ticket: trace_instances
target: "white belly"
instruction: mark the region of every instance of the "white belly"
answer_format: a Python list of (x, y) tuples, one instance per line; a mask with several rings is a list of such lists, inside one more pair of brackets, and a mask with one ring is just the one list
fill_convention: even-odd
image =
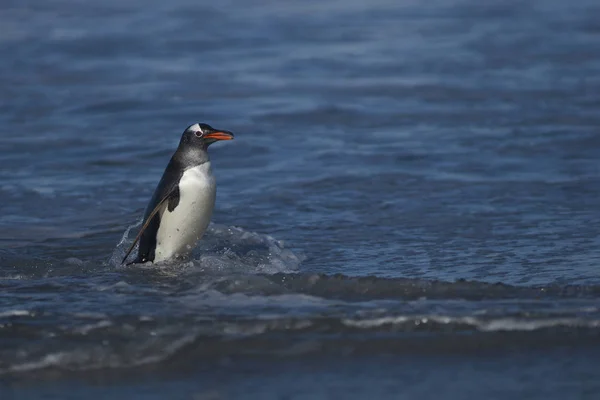
[(173, 211), (169, 211), (167, 206), (162, 214), (159, 228), (157, 232), (157, 241), (154, 262), (159, 262), (173, 257), (186, 255), (194, 248), (197, 242), (204, 234), (209, 224), (214, 207), (216, 195), (216, 184), (211, 170), (210, 161), (199, 166), (186, 170), (181, 178), (179, 185), (179, 202)]

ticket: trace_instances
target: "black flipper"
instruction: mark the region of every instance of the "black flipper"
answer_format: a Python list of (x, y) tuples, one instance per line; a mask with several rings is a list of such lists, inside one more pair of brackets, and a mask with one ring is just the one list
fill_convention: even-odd
[[(139, 240), (144, 232), (153, 220), (156, 215), (164, 204), (164, 203), (168, 201), (169, 212), (175, 208), (179, 201), (179, 189), (178, 185), (175, 185), (173, 190), (166, 195), (155, 207), (148, 216), (133, 242), (126, 253), (122, 261), (122, 265), (123, 264)], [(172, 202), (176, 203), (171, 207)]]
[(174, 189), (172, 191), (169, 196), (168, 205), (168, 211), (171, 212), (176, 208), (179, 203), (180, 199), (180, 196), (179, 185), (176, 185)]

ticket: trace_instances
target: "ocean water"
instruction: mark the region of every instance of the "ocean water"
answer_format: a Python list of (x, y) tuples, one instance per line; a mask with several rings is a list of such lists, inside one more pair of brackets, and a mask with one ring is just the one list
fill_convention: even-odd
[[(423, 399), (504, 398), (535, 399), (596, 398), (600, 386), (600, 38), (598, 1), (457, 1), (332, 0), (296, 2), (256, 1), (131, 1), (31, 0), (0, 2), (0, 398), (280, 399), (363, 398)], [(235, 132), (236, 140), (211, 146), (210, 153), (219, 191), (212, 225), (189, 259), (160, 265), (122, 266), (119, 262), (139, 227), (143, 211), (185, 127), (198, 121)]]

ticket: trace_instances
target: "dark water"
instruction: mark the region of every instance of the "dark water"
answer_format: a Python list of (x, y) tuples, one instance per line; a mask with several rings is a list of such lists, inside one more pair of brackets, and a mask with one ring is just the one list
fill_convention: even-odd
[[(0, 398), (153, 398), (212, 399), (237, 398), (595, 398), (600, 388), (600, 112), (600, 5), (595, 1), (317, 1), (284, 3), (273, 1), (46, 1), (0, 2)], [(122, 268), (118, 262), (136, 231), (142, 212), (184, 128), (195, 121), (234, 131), (237, 140), (210, 147), (219, 193), (212, 227), (190, 260), (177, 264)]]

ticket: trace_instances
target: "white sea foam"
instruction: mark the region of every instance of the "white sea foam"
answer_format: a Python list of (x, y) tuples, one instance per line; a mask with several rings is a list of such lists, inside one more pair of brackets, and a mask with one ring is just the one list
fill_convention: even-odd
[(38, 360), (16, 364), (11, 366), (6, 370), (0, 370), (0, 373), (13, 372), (23, 372), (36, 370), (49, 367), (54, 366), (60, 365), (65, 363), (67, 358), (71, 358), (69, 352), (58, 352), (45, 355), (45, 356)]
[(574, 327), (595, 328), (600, 327), (600, 320), (590, 320), (578, 318), (544, 318), (536, 319), (512, 318), (484, 319), (468, 316), (461, 317), (439, 316), (386, 316), (384, 317), (365, 319), (343, 319), (342, 322), (345, 326), (362, 329), (372, 329), (382, 327), (388, 325), (400, 325), (411, 324), (416, 326), (431, 323), (450, 325), (466, 325), (482, 332), (513, 331), (532, 331), (549, 328), (558, 327)]
[(79, 334), (86, 335), (90, 332), (97, 329), (100, 329), (112, 326), (114, 324), (110, 321), (106, 320), (103, 320), (93, 324), (88, 324), (77, 328), (74, 332)]
[(31, 312), (27, 310), (15, 309), (17, 310), (12, 310), (0, 311), (0, 318), (12, 317), (27, 316), (31, 315)]
[(540, 329), (564, 326), (565, 327), (575, 327), (594, 328), (600, 326), (600, 320), (585, 320), (578, 318), (553, 318), (534, 320), (529, 320), (514, 318), (502, 318), (490, 321), (477, 323), (477, 326), (480, 331), (532, 331)]
[[(149, 351), (148, 350), (153, 347), (154, 341), (149, 341), (141, 345), (132, 354), (121, 355), (109, 352), (101, 345), (92, 348), (63, 351), (54, 352), (33, 360), (14, 364), (4, 369), (0, 369), (0, 374), (32, 371), (55, 367), (83, 370), (91, 370), (99, 368), (107, 368), (134, 367), (153, 363), (157, 363), (169, 357), (185, 346), (195, 341), (198, 337), (198, 332), (192, 332), (181, 337), (173, 339), (161, 347), (159, 352)], [(148, 352), (152, 355), (140, 356), (143, 354), (147, 354)]]

